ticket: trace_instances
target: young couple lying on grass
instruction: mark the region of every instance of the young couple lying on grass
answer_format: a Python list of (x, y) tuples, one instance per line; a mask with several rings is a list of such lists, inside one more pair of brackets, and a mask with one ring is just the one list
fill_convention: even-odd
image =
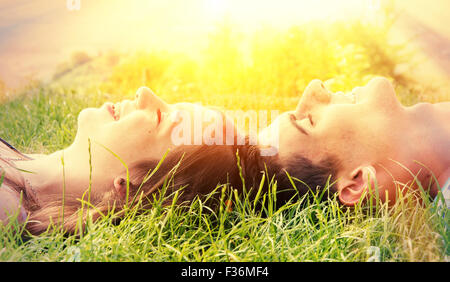
[[(318, 80), (311, 81), (294, 110), (281, 114), (259, 134), (257, 144), (251, 144), (249, 136), (239, 143), (240, 135), (230, 119), (220, 111), (194, 104), (167, 104), (146, 87), (138, 89), (135, 100), (126, 100), (118, 104), (106, 103), (101, 108), (88, 108), (80, 112), (78, 119), (78, 129), (73, 145), (48, 155), (22, 154), (5, 142), (0, 142), (0, 165), (2, 172), (0, 195), (0, 218), (5, 225), (12, 218), (26, 224), (26, 229), (33, 234), (40, 234), (50, 226), (63, 226), (67, 232), (74, 232), (80, 218), (79, 211), (83, 206), (94, 220), (104, 214), (115, 212), (119, 218), (126, 207), (138, 206), (142, 209), (151, 208), (153, 199), (164, 190), (169, 205), (175, 199), (178, 204), (187, 204), (197, 196), (204, 197), (205, 203), (213, 209), (218, 205), (220, 193), (210, 193), (219, 187), (233, 188), (252, 199), (258, 193), (266, 192), (271, 181), (277, 185), (277, 205), (299, 199), (307, 193), (320, 193), (324, 189), (328, 189), (323, 198), (337, 194), (337, 198), (344, 206), (352, 206), (360, 202), (375, 200), (394, 203), (399, 193), (424, 190), (435, 198), (441, 188), (447, 194), (450, 172), (450, 103), (429, 104), (425, 103), (407, 107), (401, 105), (390, 82), (383, 78), (374, 78), (366, 86), (355, 88), (352, 94), (332, 93)], [(205, 136), (229, 136), (231, 127), (234, 138), (220, 145), (209, 142), (195, 145), (177, 144), (174, 140), (180, 113), (186, 117), (200, 115), (209, 117), (201, 127)], [(274, 154), (267, 154), (267, 145), (276, 139), (276, 150)], [(186, 134), (191, 138), (197, 138), (192, 134)]]

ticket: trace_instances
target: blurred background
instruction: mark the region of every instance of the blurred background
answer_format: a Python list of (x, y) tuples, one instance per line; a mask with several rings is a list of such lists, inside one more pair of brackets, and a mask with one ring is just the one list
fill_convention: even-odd
[(416, 0), (404, 1), (382, 0), (245, 0), (173, 0), (169, 1), (143, 0), (120, 1), (116, 0), (0, 0), (0, 96), (9, 97), (35, 86), (89, 93), (101, 91), (118, 98), (133, 94), (140, 85), (146, 85), (169, 101), (198, 101), (230, 107), (249, 108), (271, 108), (274, 97), (282, 97), (277, 106), (280, 110), (290, 109), (309, 81), (315, 78), (323, 79), (333, 91), (348, 91), (356, 86), (364, 84), (374, 75), (383, 75), (393, 80), (403, 103), (408, 104), (424, 101), (432, 102), (449, 100), (450, 54), (450, 0)]

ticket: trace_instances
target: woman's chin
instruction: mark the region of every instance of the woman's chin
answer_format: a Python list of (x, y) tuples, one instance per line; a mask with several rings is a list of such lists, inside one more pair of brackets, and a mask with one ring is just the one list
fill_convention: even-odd
[(90, 115), (91, 109), (92, 108), (85, 108), (87, 109), (83, 109), (79, 114), (77, 118), (78, 128), (82, 128), (84, 124), (85, 124), (89, 121), (91, 114)]
[(78, 116), (77, 120), (78, 132), (81, 133), (85, 133), (94, 132), (96, 131), (95, 127), (103, 118), (102, 116), (98, 115), (97, 110), (98, 112), (98, 109), (92, 108), (86, 108), (81, 111)]

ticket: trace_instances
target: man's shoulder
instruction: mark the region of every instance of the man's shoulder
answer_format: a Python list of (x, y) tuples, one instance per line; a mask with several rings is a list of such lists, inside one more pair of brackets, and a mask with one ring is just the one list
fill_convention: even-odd
[(447, 208), (450, 208), (450, 177), (448, 176), (447, 176), (444, 181), (439, 181), (444, 184), (441, 186), (440, 193), (442, 196), (442, 198), (441, 198), (438, 193), (438, 198), (437, 196), (436, 200), (439, 201), (439, 205), (440, 205), (444, 204), (441, 202), (444, 201), (446, 205)]

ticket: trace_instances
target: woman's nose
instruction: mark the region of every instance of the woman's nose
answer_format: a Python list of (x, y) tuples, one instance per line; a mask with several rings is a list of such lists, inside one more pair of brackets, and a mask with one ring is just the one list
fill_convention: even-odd
[(141, 87), (137, 90), (136, 94), (136, 98), (137, 108), (142, 109), (148, 108), (151, 109), (159, 109), (163, 110), (167, 109), (168, 105), (161, 99), (157, 96), (156, 96), (152, 90), (147, 87)]
[(330, 103), (331, 99), (331, 93), (327, 90), (322, 81), (315, 79), (309, 83), (304, 92), (297, 106), (296, 112), (302, 112), (307, 111), (316, 106), (322, 104), (326, 104)]

